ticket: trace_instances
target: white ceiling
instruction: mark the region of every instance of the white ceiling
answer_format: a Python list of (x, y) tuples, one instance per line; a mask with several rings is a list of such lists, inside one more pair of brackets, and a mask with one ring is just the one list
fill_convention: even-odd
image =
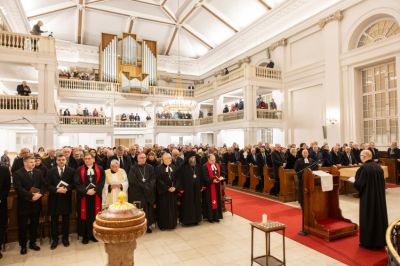
[[(275, 8), (286, 0), (34, 0), (21, 0), (22, 5), (31, 26), (39, 20), (44, 22), (42, 29), (53, 33), (55, 38), (73, 42), (97, 46), (100, 41), (100, 36), (102, 32), (122, 35), (122, 32), (131, 32), (137, 34), (140, 39), (157, 40), (158, 48), (158, 54), (165, 55), (179, 55), (183, 57), (198, 58), (203, 56), (240, 32), (249, 27), (260, 18), (268, 15), (271, 9)], [(81, 16), (82, 23), (77, 22)], [(81, 39), (77, 37), (81, 31)]]

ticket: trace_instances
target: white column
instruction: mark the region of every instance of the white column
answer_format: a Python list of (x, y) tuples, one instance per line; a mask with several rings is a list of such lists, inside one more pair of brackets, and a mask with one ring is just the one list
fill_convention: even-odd
[(45, 92), (46, 86), (46, 82), (45, 65), (43, 64), (38, 64), (37, 63), (36, 68), (38, 71), (38, 112), (40, 113), (44, 113), (45, 111), (45, 105), (46, 97)]
[(54, 125), (52, 124), (40, 123), (42, 124), (34, 124), (35, 129), (36, 127), (38, 140), (37, 143), (38, 147), (45, 147), (45, 149), (54, 146)]
[(44, 93), (45, 97), (44, 102), (44, 110), (46, 114), (55, 114), (57, 113), (56, 108), (54, 104), (55, 100), (54, 93), (56, 86), (55, 82), (56, 82), (55, 76), (56, 74), (56, 70), (55, 65), (51, 64), (47, 64), (45, 67)]
[[(396, 69), (397, 87), (397, 110), (400, 110), (400, 80), (400, 54), (397, 54), (396, 57), (395, 65)], [(398, 119), (398, 126), (397, 131), (399, 135), (400, 129), (400, 124)]]
[[(323, 41), (325, 60), (325, 78), (323, 88), (324, 86), (325, 104), (326, 108), (325, 113), (325, 120), (327, 127), (327, 140), (331, 145), (342, 142), (341, 130), (340, 129), (344, 121), (341, 121), (341, 104), (341, 97), (340, 97), (342, 89), (339, 58), (340, 56), (340, 29), (339, 24), (340, 22), (335, 20), (326, 24), (322, 30), (323, 34)], [(334, 118), (337, 122), (333, 125), (328, 121)]]
[(256, 116), (256, 108), (255, 104), (256, 98), (255, 91), (255, 87), (251, 85), (250, 85), (243, 87), (243, 91), (244, 111), (244, 119), (248, 121), (254, 120)]
[(248, 145), (249, 144), (253, 145), (256, 144), (257, 138), (257, 129), (255, 128), (244, 128), (244, 145)]
[(220, 114), (222, 113), (223, 105), (223, 97), (221, 96), (215, 96), (213, 99), (213, 123), (218, 123), (218, 114)]

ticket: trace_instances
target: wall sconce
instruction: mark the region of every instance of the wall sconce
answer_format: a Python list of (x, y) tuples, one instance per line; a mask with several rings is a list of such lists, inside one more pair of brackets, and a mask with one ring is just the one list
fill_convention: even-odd
[(327, 118), (328, 123), (332, 125), (338, 124), (336, 123), (338, 122), (337, 119), (333, 118), (329, 118), (328, 120)]

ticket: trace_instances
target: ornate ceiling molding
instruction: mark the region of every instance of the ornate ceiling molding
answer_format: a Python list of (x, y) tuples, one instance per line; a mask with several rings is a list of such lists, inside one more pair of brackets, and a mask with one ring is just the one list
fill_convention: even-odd
[(272, 51), (276, 49), (276, 48), (281, 46), (284, 47), (287, 45), (287, 38), (284, 38), (280, 39), (280, 40), (273, 43), (268, 47), (269, 51)]
[(341, 10), (337, 10), (335, 13), (331, 14), (328, 16), (324, 18), (320, 19), (319, 24), (319, 26), (321, 29), (325, 27), (325, 25), (329, 23), (330, 22), (337, 20), (337, 21), (341, 21), (343, 18), (343, 12)]

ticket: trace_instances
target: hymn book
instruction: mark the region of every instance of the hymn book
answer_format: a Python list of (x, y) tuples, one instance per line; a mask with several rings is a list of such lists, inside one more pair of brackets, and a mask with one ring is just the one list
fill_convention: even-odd
[(62, 187), (66, 188), (70, 185), (69, 184), (62, 180), (61, 180), (56, 187), (57, 188)]

